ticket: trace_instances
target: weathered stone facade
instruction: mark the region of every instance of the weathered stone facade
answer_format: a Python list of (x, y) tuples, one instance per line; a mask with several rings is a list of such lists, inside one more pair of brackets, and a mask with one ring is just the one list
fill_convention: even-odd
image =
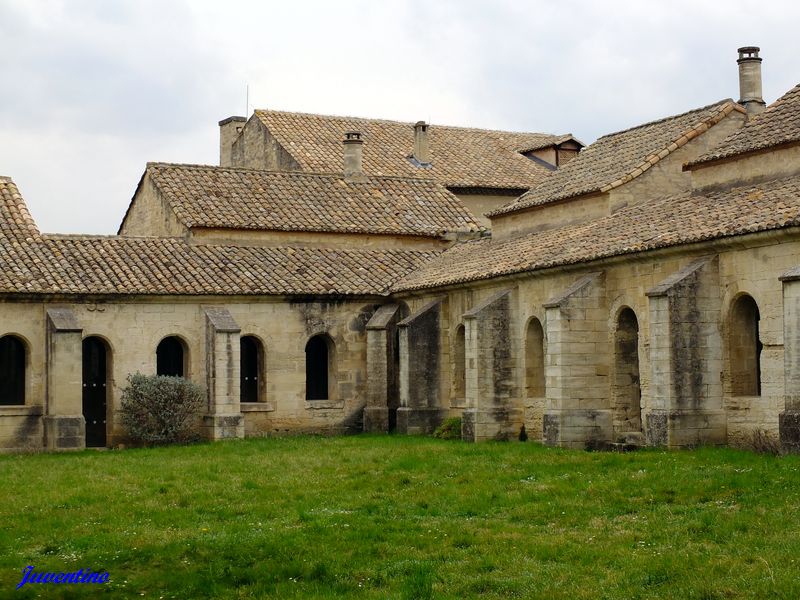
[[(518, 439), (523, 425), (529, 438), (565, 448), (604, 447), (621, 442), (683, 448), (700, 444), (746, 444), (757, 429), (800, 451), (800, 88), (793, 90), (760, 114), (750, 83), (742, 105), (729, 100), (604, 137), (575, 156), (581, 144), (570, 136), (504, 133), (258, 111), (251, 119), (229, 118), (221, 123), (221, 167), (149, 164), (117, 237), (42, 236), (34, 226), (12, 181), (0, 178), (0, 380), (23, 386), (22, 402), (8, 392), (0, 398), (0, 449), (45, 448), (58, 451), (85, 447), (98, 419), (106, 421), (103, 446), (125, 441), (118, 415), (121, 390), (129, 373), (156, 373), (157, 349), (169, 337), (181, 346), (184, 376), (203, 384), (209, 393), (201, 427), (209, 439), (305, 432), (430, 432), (448, 416), (462, 417), (462, 438), (471, 441)], [(347, 176), (314, 171), (343, 156), (342, 136), (364, 141), (352, 150)], [(88, 384), (86, 340), (99, 341), (105, 378)], [(449, 162), (488, 139), (505, 140), (501, 157), (477, 149), (468, 168)], [(105, 388), (105, 419), (88, 407), (87, 384)], [(753, 48), (742, 61), (752, 78)], [(293, 128), (317, 133), (293, 139)], [(494, 160), (496, 167), (481, 172), (481, 162)], [(476, 217), (473, 209), (489, 212), (489, 219)], [(245, 349), (257, 364), (245, 365)]]

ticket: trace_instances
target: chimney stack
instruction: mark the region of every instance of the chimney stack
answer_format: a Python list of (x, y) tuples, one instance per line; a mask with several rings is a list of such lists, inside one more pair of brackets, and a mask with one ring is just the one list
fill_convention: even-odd
[(762, 112), (765, 108), (765, 103), (762, 96), (762, 88), (761, 65), (762, 60), (759, 56), (760, 47), (751, 46), (738, 48), (739, 57), (737, 61), (739, 68), (740, 103), (747, 109), (748, 118)]
[(363, 170), (362, 160), (363, 142), (361, 133), (357, 131), (350, 131), (345, 133), (345, 137), (343, 141), (344, 147), (344, 176), (346, 181), (355, 182), (362, 182), (366, 180)]
[(237, 116), (231, 116), (219, 122), (220, 132), (220, 167), (227, 167), (233, 166), (232, 146), (242, 131), (247, 120), (245, 117)]
[(420, 166), (430, 166), (431, 160), (428, 133), (428, 125), (423, 121), (418, 121), (414, 126), (414, 146), (413, 157)]

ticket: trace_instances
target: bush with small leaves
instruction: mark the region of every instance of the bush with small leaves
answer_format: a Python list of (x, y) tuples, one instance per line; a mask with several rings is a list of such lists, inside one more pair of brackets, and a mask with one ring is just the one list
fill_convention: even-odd
[(199, 439), (199, 421), (201, 412), (206, 406), (206, 392), (201, 386), (181, 377), (144, 375), (138, 372), (127, 376), (128, 385), (122, 390), (121, 407), (121, 420), (132, 442), (147, 445), (161, 445), (191, 442)]
[(448, 418), (434, 431), (433, 436), (440, 439), (454, 440), (455, 439), (461, 439), (461, 419), (457, 417)]

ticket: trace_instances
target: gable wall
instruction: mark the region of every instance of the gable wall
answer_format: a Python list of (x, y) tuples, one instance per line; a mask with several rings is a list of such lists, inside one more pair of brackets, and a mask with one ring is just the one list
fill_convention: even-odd
[(120, 228), (119, 234), (127, 236), (181, 237), (187, 234), (187, 230), (178, 220), (174, 213), (167, 205), (155, 187), (149, 175), (145, 174), (143, 180), (132, 201), (128, 212)]
[(300, 166), (288, 152), (278, 142), (258, 118), (254, 116), (247, 121), (241, 134), (233, 144), (232, 153), (232, 166), (241, 168), (260, 169), (279, 171), (300, 170)]

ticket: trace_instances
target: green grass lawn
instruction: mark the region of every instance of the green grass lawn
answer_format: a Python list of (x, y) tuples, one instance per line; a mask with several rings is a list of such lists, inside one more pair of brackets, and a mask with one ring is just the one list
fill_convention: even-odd
[[(723, 449), (676, 452), (649, 451), (621, 454), (553, 450), (530, 443), (469, 444), (425, 438), (360, 436), (355, 437), (262, 439), (162, 449), (0, 456), (0, 598), (82, 598), (102, 594), (123, 598), (511, 598), (800, 598), (800, 457), (770, 457)], [(27, 564), (41, 571), (107, 570), (111, 580), (105, 585), (30, 585), (14, 590)]]

